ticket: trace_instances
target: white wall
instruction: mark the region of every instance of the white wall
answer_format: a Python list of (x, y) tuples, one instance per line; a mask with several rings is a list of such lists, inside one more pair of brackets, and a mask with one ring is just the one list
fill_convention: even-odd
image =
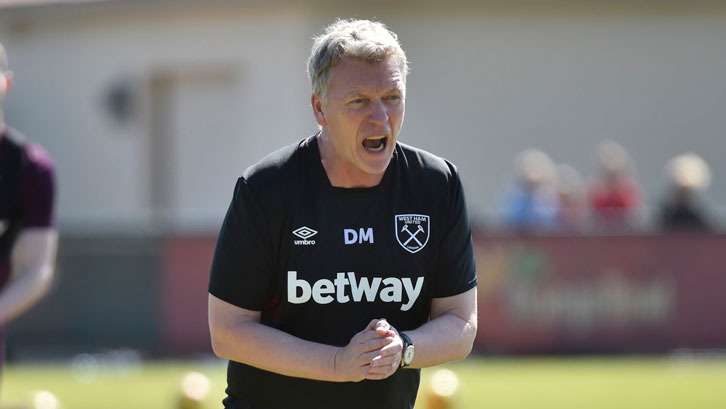
[(726, 80), (726, 15), (686, 14), (680, 15), (563, 13), (507, 13), (441, 16), (416, 16), (416, 22), (399, 30), (412, 63), (406, 125), (402, 138), (445, 155), (460, 165), (474, 215), (484, 217), (497, 210), (503, 186), (510, 180), (512, 160), (518, 151), (533, 147), (545, 150), (558, 162), (569, 163), (586, 176), (593, 175), (594, 147), (603, 139), (615, 139), (624, 145), (634, 157), (637, 179), (644, 187), (647, 200), (655, 205), (664, 187), (663, 167), (669, 158), (689, 150), (700, 154), (711, 164), (715, 178), (707, 197), (713, 205), (726, 205), (726, 163), (721, 158), (726, 151)]
[[(220, 138), (226, 138), (223, 155), (236, 156), (238, 161), (215, 169), (211, 187), (178, 193), (181, 179), (176, 180), (179, 206), (171, 217), (173, 228), (216, 230), (238, 173), (265, 153), (316, 131), (309, 109), (309, 87), (304, 71), (311, 36), (336, 16), (379, 17), (397, 31), (412, 64), (406, 118), (401, 139), (453, 160), (461, 169), (473, 217), (490, 221), (498, 209), (501, 190), (509, 180), (514, 154), (533, 146), (549, 152), (556, 161), (570, 163), (585, 175), (591, 176), (595, 144), (608, 137), (620, 141), (634, 156), (638, 177), (652, 205), (658, 200), (664, 183), (663, 166), (669, 158), (686, 150), (701, 154), (712, 165), (714, 180), (707, 197), (712, 205), (726, 206), (726, 163), (720, 159), (726, 148), (726, 80), (726, 7), (715, 4), (700, 9), (683, 6), (662, 10), (611, 8), (602, 5), (541, 7), (471, 6), (462, 9), (429, 3), (422, 7), (373, 5), (365, 9), (314, 2), (307, 6), (222, 6), (205, 10), (177, 8), (105, 12), (98, 7), (94, 19), (78, 13), (24, 17), (25, 23), (0, 18), (0, 40), (6, 44), (17, 81), (7, 105), (7, 121), (44, 144), (57, 160), (61, 192), (59, 210), (61, 225), (70, 228), (147, 226), (151, 220), (148, 96), (144, 86), (151, 76), (185, 67), (225, 65), (237, 67), (237, 85), (218, 94), (220, 109), (237, 117), (224, 119), (209, 140), (217, 140), (203, 156), (215, 158)], [(99, 102), (110, 83), (126, 77), (141, 89), (140, 113), (133, 122), (119, 127), (104, 112)], [(195, 111), (189, 87), (176, 107), (185, 112)], [(176, 165), (179, 174), (188, 175), (189, 146)], [(200, 195), (210, 198), (208, 205), (199, 200)]]
[[(170, 180), (173, 199), (182, 199), (164, 221), (172, 223), (171, 228), (215, 230), (220, 224), (230, 198), (236, 177), (249, 165), (271, 150), (307, 136), (312, 129), (307, 109), (308, 86), (306, 80), (304, 61), (309, 46), (307, 38), (301, 38), (301, 12), (295, 8), (235, 7), (201, 12), (184, 9), (111, 11), (95, 10), (92, 17), (78, 13), (65, 13), (28, 19), (21, 30), (13, 31), (8, 23), (1, 32), (15, 72), (16, 85), (7, 104), (7, 121), (44, 145), (55, 156), (59, 188), (58, 210), (61, 227), (86, 230), (155, 228), (157, 220), (152, 220), (152, 164), (155, 159), (150, 157), (151, 116), (149, 80), (159, 75), (171, 75), (183, 79), (188, 71), (224, 68), (237, 73), (231, 86), (221, 94), (216, 110), (225, 112), (215, 123), (196, 127), (196, 132), (207, 126), (208, 130), (195, 135), (187, 130), (177, 132), (180, 142), (170, 147), (178, 159), (169, 164), (179, 172), (177, 180)], [(109, 87), (119, 80), (131, 83), (136, 95), (136, 114), (130, 122), (119, 124), (107, 114), (102, 102)], [(172, 115), (194, 115), (194, 85), (183, 84), (176, 92)], [(184, 167), (198, 169), (208, 177), (207, 184), (196, 193), (182, 191), (175, 186), (190, 174)], [(202, 148), (197, 161), (192, 162), (184, 138)], [(172, 127), (189, 124), (190, 118), (175, 118)], [(208, 103), (211, 99), (204, 89), (196, 89)], [(215, 108), (206, 107), (202, 114), (208, 119)], [(208, 144), (190, 141), (191, 136), (212, 142)], [(198, 199), (208, 194), (206, 206)], [(222, 169), (223, 175), (211, 172)], [(223, 162), (236, 157), (236, 162)]]

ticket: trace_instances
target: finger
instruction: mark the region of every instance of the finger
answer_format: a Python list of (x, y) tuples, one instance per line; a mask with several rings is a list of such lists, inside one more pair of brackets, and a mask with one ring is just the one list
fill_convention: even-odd
[(350, 344), (357, 345), (363, 349), (370, 350), (369, 348), (380, 348), (388, 344), (395, 339), (394, 337), (382, 336), (374, 331), (365, 331), (367, 332), (356, 335)]
[(378, 355), (371, 360), (371, 368), (385, 367), (389, 367), (400, 362), (398, 353), (393, 355), (387, 356)]
[(352, 356), (357, 356), (357, 361), (361, 362), (370, 363), (374, 357), (381, 355), (381, 346), (375, 344), (376, 341), (371, 341), (371, 343), (362, 346), (358, 349), (353, 351), (354, 355)]
[(386, 356), (395, 355), (393, 354), (399, 353), (403, 350), (401, 343), (391, 342), (381, 347), (381, 355)]
[(359, 357), (361, 361), (359, 362), (363, 363), (366, 363), (370, 365), (371, 365), (373, 361), (376, 357), (380, 357), (380, 350), (373, 350), (375, 351), (370, 351), (362, 353)]
[(388, 376), (389, 375), (393, 372), (391, 367), (390, 365), (386, 367), (370, 367), (366, 373), (366, 377), (370, 376), (371, 375), (384, 375)]
[(375, 330), (377, 325), (380, 321), (380, 319), (375, 319), (371, 320), (367, 327), (363, 330)]
[(385, 379), (392, 375), (398, 368), (394, 366), (388, 366), (386, 367), (381, 367), (377, 368), (371, 367), (366, 375), (366, 379), (377, 380)]
[(389, 374), (384, 374), (370, 373), (366, 375), (366, 379), (371, 380), (382, 380), (387, 378), (391, 375)]
[(381, 328), (386, 330), (390, 329), (391, 326), (390, 325), (385, 318), (382, 318), (378, 320), (375, 327), (377, 329)]
[(382, 337), (375, 328), (373, 329), (367, 329), (360, 332), (355, 335), (354, 335), (353, 339), (357, 339), (359, 343), (360, 342), (365, 342), (370, 339), (376, 338), (380, 338)]
[(381, 334), (376, 331), (368, 331), (362, 334), (357, 338), (357, 342), (361, 344), (367, 343), (373, 340), (387, 340), (382, 344), (384, 345), (388, 344), (390, 341), (395, 340), (395, 336), (387, 333), (385, 334)]
[(395, 337), (396, 335), (397, 334), (393, 331), (389, 329), (379, 328), (377, 328), (376, 331), (379, 336), (388, 337)]

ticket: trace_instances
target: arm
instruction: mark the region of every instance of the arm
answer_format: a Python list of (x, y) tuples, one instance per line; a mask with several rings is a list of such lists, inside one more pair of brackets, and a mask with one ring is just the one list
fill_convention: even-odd
[(21, 314), (38, 301), (49, 289), (53, 276), (57, 243), (57, 231), (53, 228), (29, 228), (21, 231), (16, 241), (11, 254), (12, 271), (10, 281), (0, 293), (0, 324), (5, 323)]
[(415, 354), (414, 359), (410, 367), (415, 368), (421, 368), (433, 366), (448, 362), (466, 358), (471, 351), (477, 331), (477, 289), (475, 287), (463, 293), (450, 297), (433, 299), (430, 314), (431, 320), (417, 329), (405, 332), (411, 339), (415, 347)]
[[(463, 293), (450, 297), (433, 299), (430, 314), (431, 320), (415, 330), (405, 331), (415, 346), (414, 360), (408, 368), (423, 368), (466, 358), (471, 351), (477, 331), (477, 288), (475, 287)], [(396, 334), (393, 341), (381, 349), (381, 353), (373, 359), (367, 378), (372, 379), (385, 379), (397, 370), (401, 362), (403, 342), (395, 328), (389, 327)]]
[(372, 359), (380, 354), (379, 349), (393, 341), (396, 334), (386, 328), (381, 330), (381, 321), (373, 320), (365, 329), (354, 336), (346, 347), (337, 347), (304, 340), (260, 323), (261, 312), (243, 309), (209, 294), (209, 324), (213, 350), (217, 356), (250, 365), (265, 370), (289, 376), (320, 380), (340, 382), (361, 380), (365, 378)]
[[(436, 268), (439, 278), (434, 284), (437, 292), (442, 298), (432, 298), (428, 322), (413, 330), (405, 331), (415, 346), (415, 355), (410, 367), (420, 368), (438, 365), (450, 361), (464, 359), (471, 351), (477, 331), (477, 296), (475, 266), (470, 227), (462, 185), (456, 169), (452, 164), (447, 162), (451, 175), (451, 181), (448, 185), (450, 202), (448, 213), (442, 222), (441, 235), (438, 244), (438, 260)], [(473, 287), (466, 291), (453, 296), (442, 296), (455, 293), (464, 285)]]

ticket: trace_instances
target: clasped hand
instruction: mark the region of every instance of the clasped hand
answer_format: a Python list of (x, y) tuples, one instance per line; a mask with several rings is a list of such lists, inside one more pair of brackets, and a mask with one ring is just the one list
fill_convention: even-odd
[(342, 381), (360, 381), (364, 379), (377, 380), (384, 379), (392, 375), (398, 368), (401, 361), (403, 342), (399, 335), (397, 330), (384, 319), (373, 319), (365, 329), (354, 335), (348, 345), (336, 351), (334, 362), (336, 377)]

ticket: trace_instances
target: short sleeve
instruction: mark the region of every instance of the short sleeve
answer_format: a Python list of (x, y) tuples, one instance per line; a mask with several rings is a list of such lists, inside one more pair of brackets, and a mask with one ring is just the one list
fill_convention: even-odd
[(28, 143), (23, 154), (21, 170), (21, 186), (20, 190), (22, 211), (21, 228), (44, 227), (51, 227), (55, 225), (54, 214), (55, 182), (54, 168), (50, 156), (39, 146), (33, 143)]
[(470, 224), (462, 185), (456, 168), (447, 162), (452, 172), (449, 189), (448, 209), (442, 210), (441, 233), (437, 262), (437, 278), (434, 293), (434, 298), (442, 298), (457, 295), (467, 291), (477, 285), (477, 281)]
[(223, 300), (239, 307), (255, 311), (261, 311), (271, 294), (273, 265), (271, 242), (264, 215), (248, 186), (245, 178), (238, 178), (232, 201), (228, 209), (219, 234), (211, 269), (209, 285), (209, 293)]

